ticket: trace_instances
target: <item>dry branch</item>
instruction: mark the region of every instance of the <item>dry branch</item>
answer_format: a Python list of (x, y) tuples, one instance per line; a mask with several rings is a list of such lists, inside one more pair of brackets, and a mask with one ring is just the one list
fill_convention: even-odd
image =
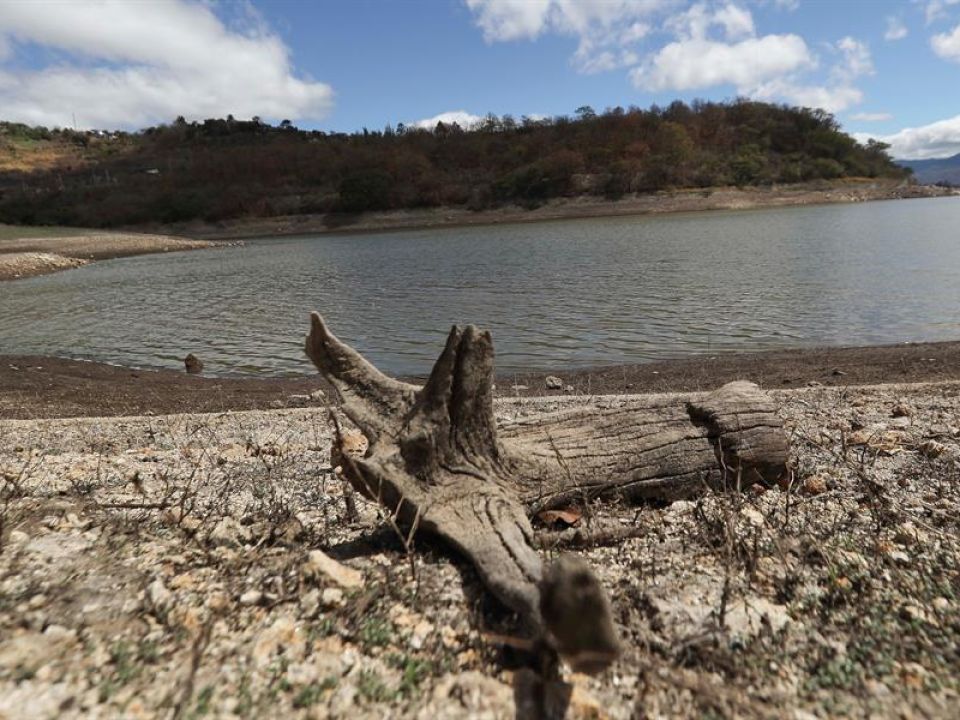
[[(351, 463), (346, 477), (359, 492), (389, 508), (399, 519), (445, 538), (471, 560), (488, 589), (532, 626), (555, 637), (570, 637), (569, 629), (552, 626), (550, 613), (543, 613), (544, 574), (557, 586), (556, 570), (545, 573), (528, 516), (541, 510), (613, 495), (636, 500), (670, 500), (695, 495), (708, 485), (775, 481), (785, 470), (788, 443), (772, 401), (752, 383), (735, 382), (709, 394), (615, 398), (595, 406), (541, 414), (497, 426), (493, 412), (493, 345), (489, 332), (454, 326), (424, 388), (390, 379), (330, 332), (319, 314), (313, 313), (305, 352), (340, 395), (343, 411), (371, 441), (366, 456)], [(592, 597), (581, 613), (571, 609), (567, 616), (609, 626), (609, 605)], [(577, 633), (586, 645), (565, 651), (612, 659), (609, 640), (596, 649), (589, 646), (590, 633)], [(579, 567), (577, 583), (592, 582), (602, 592), (592, 575)]]

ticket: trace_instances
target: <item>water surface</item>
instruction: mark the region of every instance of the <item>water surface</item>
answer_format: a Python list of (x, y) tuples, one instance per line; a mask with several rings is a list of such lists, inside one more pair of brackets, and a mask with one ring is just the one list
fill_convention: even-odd
[(310, 310), (321, 310), (333, 330), (390, 374), (427, 373), (451, 324), (474, 323), (493, 330), (499, 370), (554, 369), (637, 362), (707, 353), (821, 345), (853, 345), (960, 338), (960, 199), (949, 198), (730, 212), (600, 219), (418, 231), (252, 240), (242, 247), (111, 260), (56, 275), (0, 284), (0, 352), (86, 358), (130, 366), (182, 368), (182, 356), (192, 351), (203, 359), (209, 374), (289, 374), (311, 370), (301, 350)]

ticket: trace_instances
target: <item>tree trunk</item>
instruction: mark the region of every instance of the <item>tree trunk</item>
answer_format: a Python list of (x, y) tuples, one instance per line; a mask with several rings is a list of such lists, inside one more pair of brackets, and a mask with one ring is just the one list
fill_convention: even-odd
[[(672, 500), (697, 494), (707, 487), (773, 482), (785, 471), (788, 442), (771, 400), (752, 383), (735, 381), (712, 393), (603, 399), (588, 408), (580, 407), (496, 424), (493, 412), (493, 347), (490, 334), (469, 326), (452, 330), (424, 388), (390, 379), (330, 333), (320, 316), (313, 312), (305, 352), (340, 395), (343, 411), (371, 441), (366, 457), (349, 463), (345, 476), (360, 493), (386, 506), (404, 522), (446, 538), (472, 561), (485, 585), (502, 601), (548, 638), (564, 638), (571, 633), (546, 607), (564, 607), (573, 623), (594, 626), (592, 631), (577, 633), (581, 647), (567, 647), (566, 658), (588, 658), (581, 665), (594, 672), (616, 657), (616, 640), (606, 598), (593, 575), (581, 569), (562, 582), (562, 566), (552, 568), (545, 583), (541, 559), (535, 549), (528, 514), (550, 507), (581, 504), (600, 496), (620, 496), (635, 500)], [(564, 598), (545, 597), (563, 587)]]

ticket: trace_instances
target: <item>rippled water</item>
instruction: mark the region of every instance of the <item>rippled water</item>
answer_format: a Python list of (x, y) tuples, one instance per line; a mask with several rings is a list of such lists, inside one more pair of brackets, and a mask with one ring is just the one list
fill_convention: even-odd
[(751, 211), (573, 221), (476, 228), (255, 240), (242, 247), (114, 260), (51, 276), (0, 284), (0, 352), (87, 358), (133, 366), (182, 368), (181, 358), (191, 350), (204, 360), (209, 374), (286, 374), (310, 371), (301, 349), (310, 309), (322, 311), (333, 330), (390, 374), (427, 373), (451, 324), (471, 322), (493, 330), (500, 370), (582, 367), (736, 350), (960, 338), (960, 199), (935, 199)]

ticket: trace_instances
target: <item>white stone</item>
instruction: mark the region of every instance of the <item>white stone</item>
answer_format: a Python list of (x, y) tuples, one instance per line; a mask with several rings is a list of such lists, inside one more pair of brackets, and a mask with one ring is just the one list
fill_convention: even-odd
[(259, 604), (263, 596), (261, 591), (254, 589), (249, 589), (240, 596), (239, 601), (241, 605), (250, 606)]
[(304, 573), (309, 576), (318, 577), (325, 577), (345, 588), (357, 588), (363, 586), (363, 574), (340, 563), (319, 550), (313, 550), (308, 554), (308, 558), (304, 566)]

